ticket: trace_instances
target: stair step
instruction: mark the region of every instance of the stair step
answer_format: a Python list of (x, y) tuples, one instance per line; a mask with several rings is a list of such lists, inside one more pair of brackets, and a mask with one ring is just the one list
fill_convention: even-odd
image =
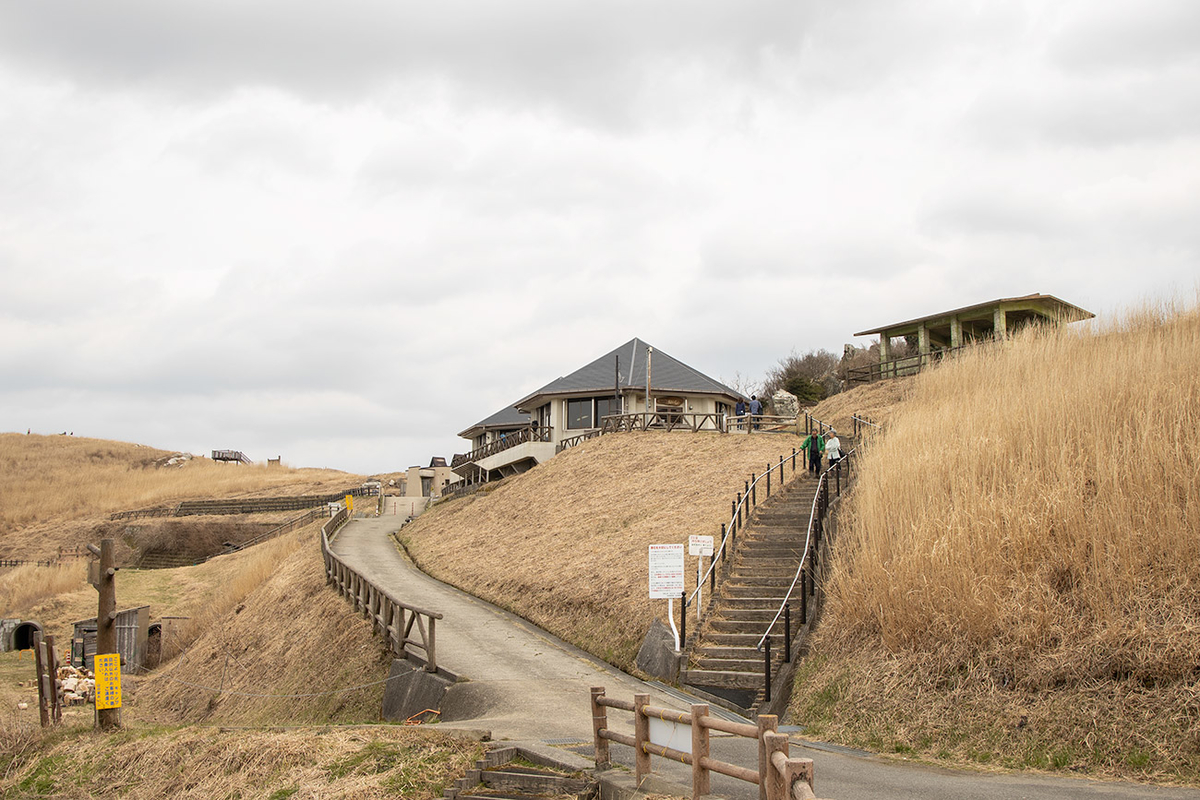
[[(694, 658), (695, 669), (707, 671), (745, 673), (759, 673), (760, 679), (764, 669), (764, 657), (760, 652), (756, 658), (738, 659), (712, 659), (705, 657)], [(773, 654), (772, 668), (774, 672), (774, 665), (780, 663), (780, 657)]]
[(739, 671), (697, 670), (689, 669), (681, 677), (681, 683), (702, 686), (715, 686), (729, 688), (737, 688), (756, 689), (762, 686), (764, 681), (764, 676), (761, 670), (753, 672)]

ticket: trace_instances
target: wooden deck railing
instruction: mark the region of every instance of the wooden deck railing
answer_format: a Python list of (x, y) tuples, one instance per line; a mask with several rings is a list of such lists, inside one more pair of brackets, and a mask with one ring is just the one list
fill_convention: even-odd
[[(711, 793), (711, 773), (715, 772), (759, 786), (762, 800), (811, 800), (815, 798), (813, 763), (811, 759), (789, 758), (789, 737), (777, 732), (777, 716), (760, 714), (755, 725), (729, 721), (710, 714), (708, 704), (694, 704), (686, 711), (650, 706), (650, 694), (634, 694), (633, 703), (606, 697), (604, 687), (593, 687), (590, 691), (596, 768), (605, 768), (611, 764), (609, 741), (633, 747), (635, 751), (635, 779), (639, 785), (650, 772), (652, 754), (692, 766), (692, 800)], [(713, 730), (758, 741), (758, 763), (755, 769), (720, 761), (710, 756), (710, 734)], [(655, 741), (651, 731), (651, 719), (689, 726), (691, 735), (687, 750), (676, 749)], [(608, 707), (634, 713), (634, 736), (609, 729), (607, 718)]]
[(506, 434), (499, 438), (465, 454), (455, 454), (451, 461), (451, 468), (474, 462), (521, 444), (528, 442), (553, 442), (553, 429), (549, 427), (536, 427), (531, 426)]
[(373, 632), (379, 632), (387, 641), (394, 656), (407, 659), (415, 654), (408, 650), (409, 646), (422, 650), (424, 654), (424, 669), (429, 672), (437, 672), (436, 647), (436, 621), (443, 618), (442, 613), (427, 610), (401, 602), (348, 565), (330, 549), (330, 539), (349, 519), (349, 511), (343, 507), (321, 529), (321, 547), (327, 582), (351, 602), (355, 610), (372, 621)]
[(706, 431), (717, 432), (725, 432), (724, 415), (715, 413), (700, 413), (659, 410), (654, 412), (644, 412), (608, 415), (601, 417), (600, 434), (629, 431), (662, 430), (670, 431), (677, 430), (696, 432)]
[(976, 342), (951, 348), (943, 348), (880, 362), (861, 367), (849, 368), (846, 373), (846, 382), (850, 385), (873, 382), (885, 379), (914, 375), (929, 367), (970, 348), (981, 346), (984, 342)]

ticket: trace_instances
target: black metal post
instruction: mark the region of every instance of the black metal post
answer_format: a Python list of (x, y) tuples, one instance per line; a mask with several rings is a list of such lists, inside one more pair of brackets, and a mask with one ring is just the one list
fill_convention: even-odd
[(686, 649), (686, 643), (687, 601), (687, 593), (684, 589), (681, 593), (680, 642), (681, 649)]
[(766, 478), (766, 495), (769, 500), (771, 490), (771, 466), (769, 463), (765, 472)]
[(752, 473), (750, 485), (751, 499), (751, 506), (752, 508), (756, 507), (756, 490), (757, 480)]
[(738, 492), (736, 509), (737, 521), (737, 525), (735, 526), (735, 530), (742, 525), (743, 501), (743, 494)]
[(785, 604), (784, 610), (785, 630), (785, 650), (783, 659), (784, 663), (790, 663), (790, 652), (792, 648), (790, 613), (790, 605)]
[(806, 566), (802, 566), (801, 573), (801, 612), (800, 625), (807, 625), (807, 608), (808, 586)]
[(764, 641), (764, 669), (765, 679), (764, 702), (769, 702), (771, 699), (771, 645), (769, 634)]
[[(715, 557), (710, 557), (710, 596), (715, 593), (716, 570), (715, 565), (716, 561)], [(723, 544), (722, 546), (722, 553), (723, 551)]]
[[(721, 529), (721, 559), (724, 560), (726, 556), (726, 524), (722, 522)], [(714, 571), (714, 580), (715, 578), (715, 569)]]

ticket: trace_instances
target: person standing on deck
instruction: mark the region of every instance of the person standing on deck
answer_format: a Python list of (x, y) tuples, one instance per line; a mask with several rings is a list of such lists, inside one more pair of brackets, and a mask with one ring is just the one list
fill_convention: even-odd
[(754, 429), (758, 429), (759, 425), (758, 420), (762, 413), (763, 407), (761, 401), (759, 401), (756, 395), (752, 395), (748, 410), (751, 415)]

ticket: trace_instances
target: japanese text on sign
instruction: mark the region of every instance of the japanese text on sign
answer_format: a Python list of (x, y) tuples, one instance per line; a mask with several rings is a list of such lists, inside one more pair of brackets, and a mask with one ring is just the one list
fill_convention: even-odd
[(94, 658), (95, 692), (95, 706), (97, 710), (120, 708), (122, 704), (120, 676), (120, 656), (116, 654), (98, 654)]
[(680, 544), (664, 544), (662, 545), (649, 545), (649, 598), (654, 599), (676, 599), (684, 592), (684, 546)]
[(714, 537), (710, 535), (689, 535), (689, 556), (713, 556)]

